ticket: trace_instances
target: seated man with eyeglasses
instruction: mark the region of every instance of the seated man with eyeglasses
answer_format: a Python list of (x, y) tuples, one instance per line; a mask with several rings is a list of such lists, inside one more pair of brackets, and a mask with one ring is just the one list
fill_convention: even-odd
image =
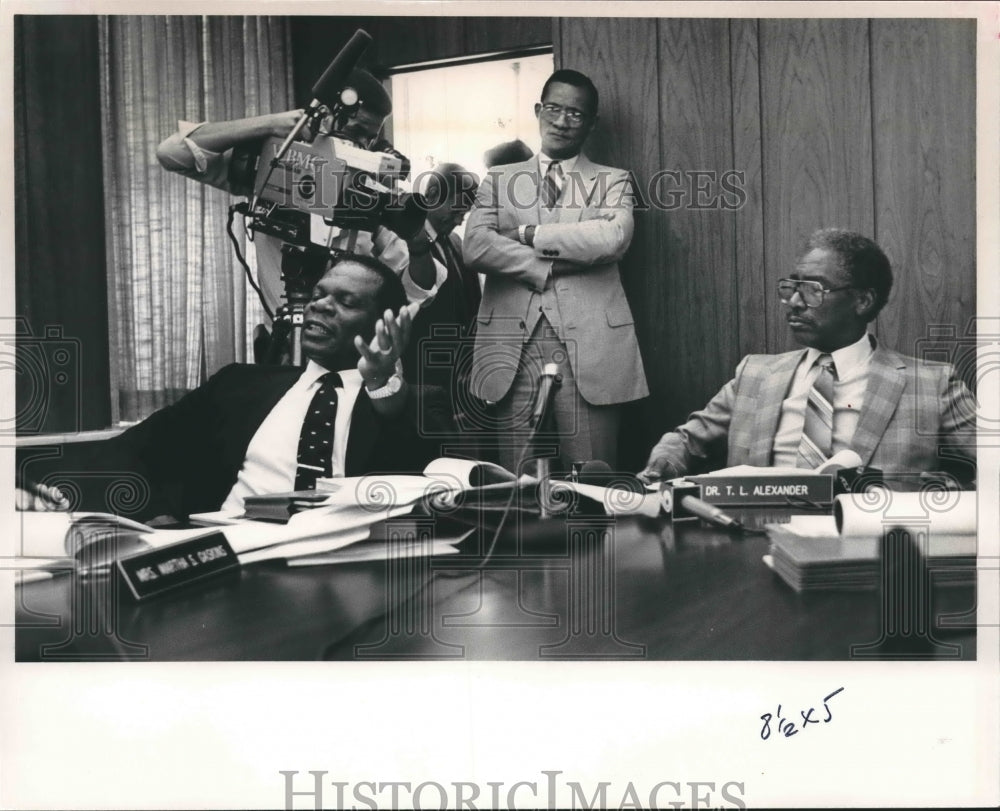
[(724, 447), (729, 465), (816, 468), (839, 450), (855, 450), (864, 465), (895, 475), (947, 470), (966, 481), (974, 477), (976, 454), (976, 400), (949, 364), (906, 357), (882, 346), (866, 328), (886, 303), (893, 281), (888, 258), (871, 239), (838, 228), (813, 232), (791, 278), (778, 280), (778, 290), (792, 334), (807, 348), (779, 355), (749, 355), (741, 361), (732, 380), (701, 410), (691, 415), (686, 423), (659, 439), (639, 477), (648, 482), (692, 473)]

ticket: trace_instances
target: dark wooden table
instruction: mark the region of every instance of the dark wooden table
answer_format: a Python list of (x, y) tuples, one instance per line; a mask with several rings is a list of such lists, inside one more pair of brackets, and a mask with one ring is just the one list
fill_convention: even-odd
[[(700, 525), (672, 526), (666, 519), (583, 517), (544, 521), (514, 518), (487, 563), (482, 562), (491, 532), (476, 533), (463, 543), (461, 555), (407, 558), (301, 568), (265, 562), (138, 604), (115, 579), (87, 580), (71, 574), (17, 588), (16, 656), (18, 661), (135, 659), (142, 660), (378, 660), (461, 659), (557, 661), (578, 659), (659, 660), (843, 660), (855, 658), (976, 658), (974, 587), (933, 588), (921, 605), (884, 606), (881, 590), (796, 593), (761, 562), (769, 541), (761, 535), (738, 536)], [(427, 519), (426, 538), (440, 533), (434, 519)]]

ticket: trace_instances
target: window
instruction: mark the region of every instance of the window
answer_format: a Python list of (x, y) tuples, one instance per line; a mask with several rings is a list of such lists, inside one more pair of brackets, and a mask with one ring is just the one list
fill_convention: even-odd
[(539, 100), (542, 86), (553, 70), (554, 61), (551, 52), (541, 54), (439, 67), (402, 70), (391, 77), (391, 91), (393, 99), (392, 138), (394, 146), (412, 161), (411, 179), (421, 191), (420, 176), (443, 162), (458, 163), (482, 177), (486, 172), (483, 153), (501, 143), (521, 138), (534, 152), (538, 150), (538, 127), (533, 111), (534, 103)]

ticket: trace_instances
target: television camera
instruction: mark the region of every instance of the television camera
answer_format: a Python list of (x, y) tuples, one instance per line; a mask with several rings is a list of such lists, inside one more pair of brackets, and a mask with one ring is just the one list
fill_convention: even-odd
[[(237, 209), (247, 216), (247, 227), (253, 232), (281, 239), (281, 272), (285, 303), (275, 315), (275, 337), (280, 333), (276, 322), (284, 321), (290, 326), (292, 363), (301, 363), (300, 341), (304, 310), (313, 287), (340, 251), (331, 245), (342, 231), (369, 231), (384, 225), (405, 240), (419, 233), (426, 218), (426, 207), (420, 195), (398, 191), (397, 184), (409, 176), (410, 162), (382, 139), (371, 150), (348, 136), (343, 125), (365, 104), (350, 80), (354, 67), (372, 38), (359, 28), (312, 88), (313, 100), (286, 138), (271, 137), (235, 150), (229, 168), (230, 189), (251, 199)], [(318, 217), (329, 228), (315, 228)]]

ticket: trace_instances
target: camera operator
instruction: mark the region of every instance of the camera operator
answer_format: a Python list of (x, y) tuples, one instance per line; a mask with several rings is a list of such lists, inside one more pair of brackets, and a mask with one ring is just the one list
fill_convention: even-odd
[[(230, 165), (234, 149), (271, 136), (282, 138), (288, 135), (303, 113), (302, 109), (230, 121), (195, 124), (180, 121), (178, 131), (164, 140), (157, 148), (158, 161), (167, 170), (237, 194), (249, 194), (249, 189), (233, 188), (230, 181)], [(432, 257), (430, 242), (422, 230), (407, 241), (380, 224), (373, 232), (343, 230), (329, 243), (331, 248), (373, 256), (389, 266), (400, 277), (410, 303), (427, 304), (447, 277), (447, 269)], [(391, 100), (382, 85), (367, 71), (356, 69), (350, 73), (349, 85), (357, 90), (360, 102), (350, 116), (336, 128), (335, 134), (365, 149), (387, 150), (388, 142), (379, 139), (385, 119), (391, 112)], [(281, 239), (259, 232), (254, 237), (257, 255), (258, 278), (265, 304), (273, 312), (281, 302), (283, 290), (281, 279)], [(324, 226), (327, 235), (331, 226)]]

